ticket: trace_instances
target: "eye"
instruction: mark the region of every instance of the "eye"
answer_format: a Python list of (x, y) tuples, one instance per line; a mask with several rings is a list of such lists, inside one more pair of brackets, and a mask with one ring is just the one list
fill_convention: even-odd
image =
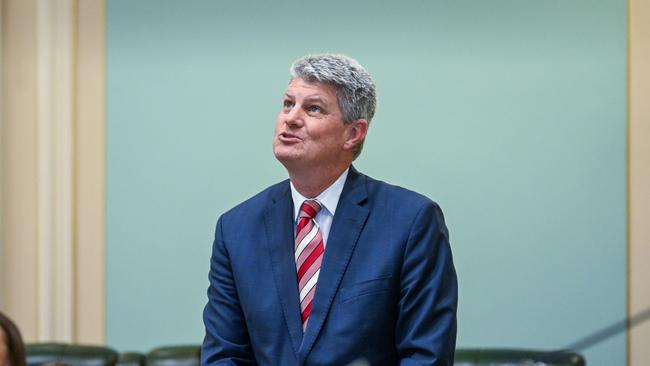
[(287, 99), (283, 101), (283, 108), (286, 110), (291, 109), (294, 105), (294, 103), (290, 100)]
[(321, 107), (317, 105), (312, 105), (308, 107), (308, 111), (312, 113), (321, 113), (322, 111)]

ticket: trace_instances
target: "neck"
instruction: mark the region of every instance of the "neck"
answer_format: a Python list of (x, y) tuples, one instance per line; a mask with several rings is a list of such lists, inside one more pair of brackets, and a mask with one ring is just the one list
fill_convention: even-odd
[(335, 169), (329, 169), (317, 170), (311, 169), (304, 171), (289, 171), (289, 176), (292, 183), (296, 190), (302, 195), (307, 198), (315, 198), (337, 180), (340, 176), (350, 165), (346, 165)]

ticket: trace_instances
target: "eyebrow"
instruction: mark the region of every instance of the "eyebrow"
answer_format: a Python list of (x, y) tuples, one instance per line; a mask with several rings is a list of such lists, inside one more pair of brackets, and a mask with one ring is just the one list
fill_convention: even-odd
[[(328, 99), (317, 94), (313, 94), (315, 95), (309, 95), (303, 99), (313, 101), (319, 101), (324, 103), (328, 103)], [(295, 96), (291, 94), (287, 93), (286, 92), (284, 96), (290, 98), (295, 98)]]
[(328, 101), (327, 99), (319, 95), (312, 95), (305, 97), (305, 100), (315, 101), (319, 101), (323, 103), (327, 103)]

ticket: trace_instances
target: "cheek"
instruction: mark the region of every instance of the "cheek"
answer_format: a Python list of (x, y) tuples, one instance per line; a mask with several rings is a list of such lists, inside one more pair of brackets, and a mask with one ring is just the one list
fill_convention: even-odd
[(339, 146), (344, 140), (344, 133), (342, 129), (338, 128), (331, 128), (319, 131), (318, 138), (320, 141), (330, 146)]
[(7, 349), (5, 344), (3, 343), (1, 344), (0, 345), (0, 366), (5, 366), (9, 365), (9, 363), (7, 357)]
[(0, 326), (0, 366), (8, 366), (9, 364), (9, 360), (7, 359), (8, 355), (8, 350), (7, 346), (6, 337), (3, 329)]
[(275, 131), (277, 132), (282, 128), (284, 123), (283, 114), (281, 111), (277, 116), (276, 118), (275, 125)]

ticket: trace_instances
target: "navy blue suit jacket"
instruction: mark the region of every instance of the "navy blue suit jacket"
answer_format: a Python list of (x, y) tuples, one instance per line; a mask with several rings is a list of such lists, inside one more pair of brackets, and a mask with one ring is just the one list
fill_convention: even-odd
[(203, 311), (206, 333), (201, 352), (201, 365), (344, 365), (362, 357), (374, 365), (452, 365), (456, 334), (457, 281), (443, 215), (437, 204), (422, 195), (364, 176), (351, 167), (337, 207), (325, 251), (308, 325), (304, 335), (301, 326), (294, 253), (293, 224), (293, 204), (288, 180), (270, 187), (222, 215), (217, 223), (209, 276), (208, 303)]

